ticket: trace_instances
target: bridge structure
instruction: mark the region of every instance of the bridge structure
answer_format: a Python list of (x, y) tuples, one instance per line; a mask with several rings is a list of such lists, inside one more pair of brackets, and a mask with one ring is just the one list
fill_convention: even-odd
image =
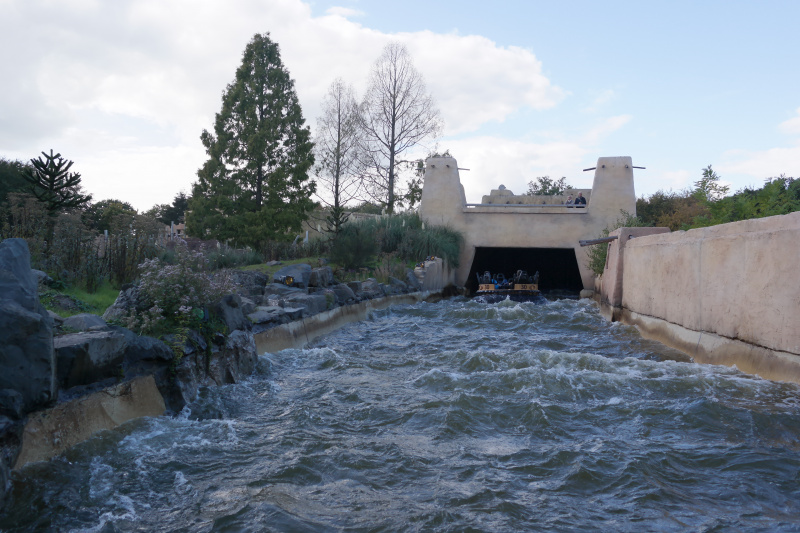
[(592, 189), (578, 189), (566, 192), (581, 193), (588, 200), (584, 208), (562, 204), (559, 198), (515, 194), (500, 187), (476, 204), (467, 203), (456, 159), (451, 157), (428, 158), (426, 162), (424, 183), (419, 213), (423, 221), (432, 224), (444, 225), (462, 233), (464, 240), (458, 267), (452, 270), (451, 282), (473, 291), (477, 286), (476, 272), (501, 272), (508, 276), (519, 270), (540, 273), (541, 289), (566, 290), (594, 289), (594, 276), (588, 265), (587, 249), (580, 246), (578, 241), (599, 237), (603, 229), (617, 221), (625, 212), (635, 215), (636, 203), (632, 158), (627, 156), (598, 158), (594, 173)]

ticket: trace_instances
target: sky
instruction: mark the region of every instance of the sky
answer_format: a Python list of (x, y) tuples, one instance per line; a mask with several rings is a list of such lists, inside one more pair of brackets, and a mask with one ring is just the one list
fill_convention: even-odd
[(593, 173), (581, 170), (595, 165), (598, 156), (631, 156), (635, 166), (636, 196), (692, 187), (709, 163), (733, 192), (744, 187), (761, 187), (765, 179), (783, 174), (800, 178), (800, 46), (797, 41), (800, 0), (733, 1), (496, 1), (260, 0), (0, 0), (0, 157), (26, 161), (52, 149), (70, 159), (95, 201), (116, 197), (142, 211), (171, 201), (178, 192), (189, 192), (206, 155), (199, 138), (204, 128), (211, 130), (226, 85), (232, 82), (245, 47), (255, 33), (267, 33), (279, 44), (284, 64), (293, 78), (306, 122), (314, 131), (322, 100), (333, 79), (341, 77), (363, 95), (370, 69), (387, 42), (399, 41), (407, 46), (445, 120), (443, 135), (409, 156), (447, 150), (457, 159), (469, 203), (502, 184), (519, 195), (536, 176), (566, 177), (571, 186), (591, 188)]

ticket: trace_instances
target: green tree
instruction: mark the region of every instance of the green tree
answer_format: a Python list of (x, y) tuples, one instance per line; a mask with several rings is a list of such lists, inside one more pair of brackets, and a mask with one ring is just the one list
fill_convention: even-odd
[(175, 224), (183, 223), (185, 219), (185, 214), (188, 209), (189, 203), (189, 198), (185, 193), (181, 191), (174, 198), (172, 204), (162, 204), (154, 207), (155, 209), (154, 213), (149, 213), (155, 218), (164, 224), (169, 225), (174, 222)]
[(200, 137), (209, 158), (198, 172), (198, 181), (194, 184), (187, 219), (187, 230), (191, 235), (231, 241), (236, 244), (258, 246), (268, 240), (286, 238), (288, 230), (298, 231), (314, 205), (311, 198), (316, 185), (309, 180), (308, 173), (314, 162), (309, 128), (305, 124), (293, 82), (281, 59), (278, 45), (266, 35), (256, 34), (247, 46), (233, 82), (227, 86), (223, 94), (221, 110), (216, 116), (213, 134), (205, 130)]
[(24, 176), (25, 163), (20, 161), (10, 160), (4, 158), (0, 158), (0, 206), (7, 201), (9, 193), (15, 193), (28, 192), (30, 187), (28, 182)]
[(31, 166), (23, 167), (23, 177), (30, 184), (32, 193), (37, 199), (45, 204), (49, 215), (54, 216), (60, 211), (85, 206), (91, 199), (91, 195), (84, 195), (81, 191), (81, 177), (79, 173), (69, 172), (74, 162), (63, 159), (60, 153), (56, 154), (51, 150), (49, 155), (42, 151), (44, 158), (30, 159)]
[(695, 182), (695, 188), (694, 195), (700, 200), (706, 202), (713, 202), (721, 199), (726, 196), (729, 190), (729, 186), (720, 184), (720, 178), (710, 165), (702, 170), (702, 177), (699, 181)]
[(537, 177), (535, 181), (530, 181), (528, 184), (528, 188), (527, 195), (561, 195), (568, 189), (572, 189), (573, 187), (566, 183), (566, 177), (563, 177), (557, 180), (553, 180), (548, 175), (543, 177)]
[(105, 230), (110, 230), (115, 219), (121, 215), (126, 215), (131, 218), (138, 213), (136, 209), (127, 202), (115, 199), (105, 199), (91, 205), (84, 210), (83, 219), (84, 223), (90, 228), (101, 232)]

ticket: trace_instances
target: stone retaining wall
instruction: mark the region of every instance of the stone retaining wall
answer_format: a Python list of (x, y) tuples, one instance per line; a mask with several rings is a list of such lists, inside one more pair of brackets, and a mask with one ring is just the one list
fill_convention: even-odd
[[(615, 311), (615, 318), (637, 325), (644, 335), (686, 352), (700, 362), (731, 365), (769, 379), (800, 382), (800, 211), (792, 214), (743, 221), (687, 231), (644, 236), (616, 241), (609, 249), (609, 258), (602, 282), (601, 300)], [(615, 233), (625, 236), (637, 228), (622, 228)]]

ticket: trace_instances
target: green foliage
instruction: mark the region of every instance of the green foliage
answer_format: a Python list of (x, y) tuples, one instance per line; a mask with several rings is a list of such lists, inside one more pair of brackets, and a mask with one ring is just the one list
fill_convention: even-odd
[(344, 226), (336, 236), (332, 244), (330, 256), (332, 261), (347, 269), (353, 269), (362, 267), (369, 263), (374, 257), (378, 250), (378, 245), (375, 238), (375, 234), (362, 224), (354, 223)]
[(22, 167), (23, 178), (31, 185), (31, 191), (36, 198), (45, 204), (48, 214), (54, 216), (60, 211), (85, 206), (91, 199), (91, 195), (85, 195), (80, 192), (81, 186), (81, 177), (79, 173), (68, 172), (74, 162), (65, 160), (60, 154), (54, 154), (52, 149), (49, 154), (42, 152), (44, 158), (30, 159), (31, 166)]
[(25, 163), (18, 161), (8, 160), (4, 158), (0, 158), (0, 206), (7, 201), (9, 193), (22, 193), (28, 191), (30, 186), (28, 182), (24, 177)]
[(535, 181), (530, 181), (528, 184), (528, 188), (527, 195), (561, 195), (568, 189), (572, 189), (573, 187), (566, 183), (566, 177), (563, 177), (557, 180), (553, 180), (548, 175), (543, 177), (537, 177)]
[[(401, 260), (416, 262), (430, 256), (442, 257), (452, 267), (458, 267), (460, 251), (463, 244), (463, 235), (446, 227), (423, 224), (418, 215), (414, 213), (403, 214), (349, 223), (342, 230), (348, 233), (347, 238), (334, 240), (331, 252), (331, 260), (345, 268), (356, 268), (365, 266), (373, 260), (377, 254), (395, 254)], [(348, 253), (358, 258), (358, 260), (348, 258)]]
[(640, 198), (637, 202), (637, 213), (645, 225), (650, 226), (669, 227), (672, 231), (685, 230), (748, 219), (785, 214), (800, 210), (800, 180), (783, 175), (766, 180), (765, 185), (760, 189), (745, 188), (730, 196), (722, 196), (728, 192), (728, 187), (719, 185), (719, 177), (710, 166), (703, 170), (703, 177), (697, 182), (695, 189), (678, 192), (659, 191), (648, 198)]
[(258, 252), (251, 249), (236, 249), (224, 246), (219, 249), (208, 252), (205, 255), (208, 265), (211, 270), (216, 270), (258, 264), (263, 263), (263, 256)]
[(383, 212), (383, 205), (374, 203), (368, 201), (364, 201), (356, 207), (350, 210), (353, 211), (351, 212), (377, 215), (381, 215)]
[(648, 198), (641, 198), (637, 200), (636, 207), (637, 214), (645, 226), (658, 227), (668, 227), (672, 231), (690, 229), (694, 220), (700, 217), (708, 216), (709, 212), (708, 206), (702, 202), (689, 190), (677, 192), (659, 190)]
[(314, 206), (310, 198), (316, 185), (309, 181), (308, 172), (314, 161), (310, 132), (304, 121), (292, 79), (282, 63), (278, 47), (267, 35), (256, 34), (247, 46), (233, 82), (228, 85), (223, 95), (221, 111), (216, 115), (214, 134), (204, 130), (200, 137), (209, 158), (198, 172), (198, 181), (194, 184), (187, 222), (187, 230), (191, 236), (229, 241), (237, 245), (259, 247), (267, 241), (285, 239), (289, 230), (300, 231), (301, 225)]
[(335, 205), (329, 209), (325, 218), (326, 230), (330, 233), (336, 235), (340, 232), (343, 225), (349, 220), (350, 214), (342, 205)]
[(138, 213), (132, 205), (127, 202), (115, 199), (105, 199), (91, 205), (84, 210), (83, 215), (84, 223), (90, 228), (101, 232), (111, 229), (112, 223), (117, 217), (125, 215), (131, 218)]
[(172, 204), (167, 206), (160, 214), (158, 218), (163, 224), (168, 225), (172, 223), (183, 223), (185, 219), (185, 213), (188, 209), (189, 203), (189, 197), (183, 192), (179, 192), (174, 198)]
[(164, 263), (158, 259), (145, 260), (140, 266), (139, 294), (146, 304), (147, 310), (140, 314), (133, 314), (126, 318), (126, 326), (142, 334), (156, 334), (193, 324), (202, 319), (205, 315), (204, 308), (234, 290), (233, 284), (224, 272), (210, 275), (208, 262), (203, 254), (182, 249), (177, 252), (177, 260), (175, 264)]
[[(602, 244), (591, 245), (587, 251), (588, 259), (587, 266), (597, 275), (601, 275), (605, 267), (609, 243), (600, 243)], [(640, 218), (621, 209), (620, 216), (617, 220), (602, 231), (598, 238), (603, 238), (608, 237), (610, 233), (616, 229), (623, 227), (641, 227), (646, 226)]]
[(699, 181), (695, 182), (695, 188), (693, 195), (699, 200), (706, 203), (714, 202), (721, 199), (726, 196), (729, 190), (728, 186), (720, 184), (720, 178), (713, 169), (711, 165), (702, 170), (702, 177)]
[(746, 188), (731, 196), (723, 198), (712, 203), (709, 207), (711, 213), (710, 224), (717, 224), (791, 213), (800, 210), (800, 179), (791, 178), (781, 175), (780, 177), (767, 180), (764, 186), (759, 189)]

